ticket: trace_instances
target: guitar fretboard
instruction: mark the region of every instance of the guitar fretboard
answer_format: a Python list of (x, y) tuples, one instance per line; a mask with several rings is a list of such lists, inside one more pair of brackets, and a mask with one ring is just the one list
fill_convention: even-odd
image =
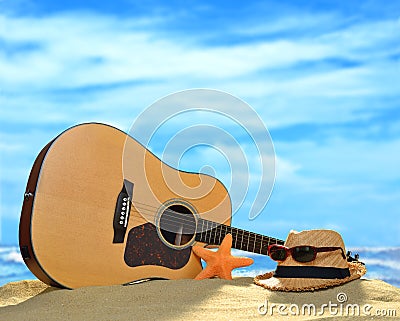
[(268, 255), (268, 245), (275, 244), (283, 245), (285, 241), (244, 230), (207, 220), (199, 219), (196, 234), (196, 241), (203, 242), (212, 245), (220, 245), (225, 236), (228, 234), (232, 234), (232, 247), (236, 249), (266, 255)]

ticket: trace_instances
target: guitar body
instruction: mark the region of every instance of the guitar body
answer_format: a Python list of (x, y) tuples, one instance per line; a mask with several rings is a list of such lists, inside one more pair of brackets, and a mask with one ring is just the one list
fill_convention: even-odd
[[(35, 161), (27, 186), (20, 222), (20, 247), (25, 263), (38, 278), (49, 284), (61, 287), (74, 288), (85, 286), (122, 284), (146, 278), (164, 278), (169, 279), (194, 278), (202, 269), (200, 260), (191, 251), (191, 246), (195, 243), (193, 231), (178, 223), (182, 220), (196, 226), (198, 217), (229, 225), (231, 216), (231, 202), (226, 189), (220, 181), (207, 175), (179, 171), (167, 165), (131, 137), (112, 127), (103, 124), (89, 123), (70, 128), (46, 145)], [(168, 223), (178, 221), (177, 228), (169, 229)]]

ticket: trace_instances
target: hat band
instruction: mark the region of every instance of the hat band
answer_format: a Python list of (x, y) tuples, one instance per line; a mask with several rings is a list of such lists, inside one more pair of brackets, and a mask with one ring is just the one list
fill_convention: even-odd
[(349, 268), (322, 267), (314, 266), (284, 266), (280, 265), (282, 266), (277, 266), (276, 271), (275, 269), (274, 277), (285, 278), (307, 278), (330, 279), (342, 279), (350, 276)]

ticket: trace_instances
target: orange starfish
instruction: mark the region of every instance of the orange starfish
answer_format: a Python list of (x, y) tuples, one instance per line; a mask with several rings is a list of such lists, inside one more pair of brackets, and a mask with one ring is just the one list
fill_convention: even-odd
[(249, 258), (241, 257), (235, 257), (231, 255), (232, 238), (232, 234), (227, 234), (224, 238), (217, 252), (211, 251), (199, 246), (193, 246), (192, 251), (198, 256), (204, 260), (207, 264), (206, 268), (201, 271), (196, 277), (195, 279), (198, 280), (215, 277), (216, 276), (222, 279), (232, 280), (232, 276), (231, 274), (232, 270), (236, 268), (248, 266), (253, 263), (253, 259)]

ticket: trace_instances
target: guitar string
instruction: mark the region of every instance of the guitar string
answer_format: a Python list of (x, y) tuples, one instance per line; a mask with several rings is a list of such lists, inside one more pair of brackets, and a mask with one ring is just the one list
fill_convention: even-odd
[[(134, 207), (140, 209), (150, 211), (151, 211), (152, 214), (153, 209), (156, 211), (160, 210), (159, 209), (159, 207), (157, 207), (147, 204), (140, 202), (136, 201), (130, 201), (133, 203)], [(181, 216), (182, 218), (182, 220), (189, 222), (189, 223), (193, 221), (189, 220), (187, 220), (188, 215), (183, 213), (178, 212), (171, 210), (167, 207), (164, 211), (164, 212), (173, 213), (177, 215), (175, 216)], [(220, 223), (213, 221), (207, 220), (200, 218), (203, 220), (209, 222), (207, 223), (217, 224), (219, 227), (220, 225), (229, 226), (222, 223)], [(263, 235), (252, 232), (243, 230), (243, 231), (255, 234), (262, 236)], [(146, 206), (151, 208), (152, 209), (148, 209), (144, 207), (142, 205)], [(134, 204), (140, 204), (141, 206), (137, 206)]]
[[(239, 246), (240, 242), (234, 243), (236, 242), (232, 241), (232, 248), (244, 251), (261, 255), (269, 256), (267, 248), (269, 244), (262, 244), (264, 243), (259, 244), (255, 243), (255, 246), (252, 242), (249, 247), (243, 246), (244, 244), (241, 244), (242, 246)], [(207, 245), (221, 245), (219, 244), (214, 244), (206, 241), (200, 240), (196, 240), (196, 242), (199, 242), (204, 243)], [(143, 229), (151, 232), (155, 232), (154, 229), (150, 228), (151, 227), (144, 226)], [(185, 245), (193, 239), (193, 237), (191, 237), (189, 241), (179, 245), (181, 246)], [(166, 241), (172, 245), (176, 245), (168, 241)], [(196, 244), (191, 244), (191, 246), (195, 245)]]
[[(214, 229), (216, 230), (220, 226), (226, 226), (232, 230), (230, 231), (238, 234), (241, 230), (243, 235), (245, 233), (249, 234), (248, 238), (252, 240), (258, 237), (262, 237), (262, 242), (264, 238), (268, 238), (270, 245), (271, 244), (275, 244), (279, 242), (285, 242), (279, 239), (240, 229), (227, 225), (213, 221), (207, 220), (200, 218), (207, 223), (207, 228), (200, 232), (201, 233), (207, 233), (209, 230), (210, 232)], [(136, 208), (151, 213), (146, 215), (151, 219), (155, 218), (155, 214), (154, 212), (159, 210), (159, 207), (137, 201), (130, 200), (131, 204)], [(188, 215), (178, 212), (172, 210), (167, 207), (163, 212), (172, 213), (182, 218), (178, 220), (174, 219), (169, 220), (164, 217), (164, 221), (168, 220), (173, 224), (177, 222), (182, 223), (182, 227), (185, 221), (189, 223), (189, 228), (193, 228), (193, 221), (187, 219)], [(144, 218), (145, 214), (141, 212), (139, 212)], [(208, 223), (211, 223), (211, 228), (208, 228)], [(140, 204), (142, 206), (137, 206), (136, 204)], [(146, 219), (147, 221), (151, 221), (147, 218)], [(149, 208), (142, 207), (144, 206), (149, 207)], [(194, 232), (195, 230), (195, 224), (194, 226)], [(269, 241), (273, 240), (272, 242)]]
[[(164, 218), (163, 222), (170, 222), (171, 224), (178, 223), (182, 223), (182, 226), (184, 223), (188, 223), (188, 225), (184, 225), (183, 227), (185, 227), (189, 229), (193, 228), (193, 231), (196, 231), (195, 226), (197, 225), (192, 221), (194, 220), (186, 219), (189, 216), (172, 210), (167, 209), (163, 212), (167, 212), (177, 214), (184, 217), (183, 219), (172, 219)], [(224, 226), (230, 229), (234, 229), (236, 233), (240, 232), (241, 231), (245, 233), (249, 233), (250, 236), (254, 235), (255, 237), (260, 236), (258, 237), (263, 237), (271, 239), (279, 240), (274, 238), (262, 235), (257, 233), (244, 230), (233, 227), (220, 223), (212, 221), (210, 221), (202, 219), (202, 220), (212, 224), (211, 228), (205, 229), (201, 232), (199, 233), (205, 233), (209, 231), (217, 228), (221, 226)], [(142, 216), (148, 216), (149, 218), (153, 218), (154, 216), (153, 212), (147, 214), (137, 211), (136, 212), (138, 213)], [(135, 207), (135, 208), (144, 210), (145, 211), (150, 211), (147, 209), (136, 206)], [(145, 219), (149, 221), (147, 218)]]
[[(266, 246), (262, 244), (260, 244), (260, 245), (257, 249), (257, 247), (253, 245), (253, 249), (252, 250), (248, 248), (247, 249), (241, 248), (237, 246), (232, 245), (232, 248), (234, 248), (245, 251), (257, 254), (262, 255), (268, 256), (269, 255), (267, 251), (264, 250), (266, 250)], [(146, 230), (153, 232), (155, 231), (151, 228), (146, 226), (143, 226), (143, 229)], [(205, 241), (201, 241), (199, 242), (203, 242), (209, 245), (217, 245), (219, 244), (214, 244), (208, 243)], [(140, 216), (140, 213), (136, 211), (134, 212), (138, 213)], [(186, 243), (184, 244), (180, 244), (183, 245), (188, 244)], [(234, 242), (233, 243), (234, 245)]]
[[(242, 230), (242, 233), (248, 233), (250, 238), (254, 237), (256, 239), (257, 237), (266, 238), (274, 241), (269, 243), (273, 243), (284, 242), (276, 238), (271, 237), (252, 232), (236, 228), (231, 226), (216, 222), (202, 219), (208, 223), (206, 224), (211, 223), (211, 228), (206, 229), (200, 233), (206, 233), (211, 230), (216, 229), (220, 226), (225, 226), (231, 229), (234, 229), (233, 232), (238, 233)], [(171, 210), (167, 208), (164, 212), (173, 213), (177, 215), (183, 217), (183, 219), (177, 220), (178, 219), (169, 220), (166, 218), (164, 218), (164, 221), (168, 221), (173, 224), (177, 222), (181, 223), (188, 222), (189, 228), (193, 228), (195, 231), (195, 224), (193, 227), (193, 221), (186, 219), (188, 215)], [(141, 209), (147, 211), (151, 211), (151, 214), (146, 215), (152, 218), (156, 215), (152, 211), (143, 207), (135, 206), (135, 208)], [(141, 204), (157, 209), (156, 207), (139, 202), (134, 202), (140, 204)], [(145, 213), (138, 212), (143, 216), (145, 216)]]
[[(136, 201), (132, 201), (134, 207), (140, 209), (150, 211), (153, 213), (152, 210), (153, 209), (159, 211), (159, 208), (154, 206)], [(185, 221), (190, 223), (193, 221), (185, 219), (188, 217), (187, 214), (185, 214), (168, 209), (170, 208), (165, 208), (167, 209), (163, 211), (165, 212), (172, 213), (176, 214), (176, 216), (181, 216), (183, 221)], [(220, 223), (208, 220), (201, 219), (213, 225), (217, 225), (210, 228), (212, 229), (215, 228), (217, 226), (223, 225), (225, 226), (229, 226), (222, 223)], [(250, 233), (261, 236), (268, 237), (257, 233), (256, 233), (244, 230), (242, 230), (242, 231)], [(146, 206), (152, 208), (152, 209), (150, 209), (148, 209), (142, 206), (137, 206), (134, 204), (138, 204)], [(238, 229), (234, 227), (230, 227), (236, 229)]]
[[(229, 225), (222, 224), (215, 222), (202, 219), (204, 221), (211, 223), (211, 228), (205, 230), (200, 232), (205, 234), (209, 231), (215, 230), (214, 233), (218, 233), (218, 227), (224, 226), (232, 231), (229, 232), (233, 237), (237, 238), (237, 237), (241, 231), (242, 233), (242, 241), (253, 241), (253, 243), (263, 242), (267, 241), (268, 244), (275, 244), (282, 241), (278, 239), (271, 237), (248, 231), (229, 226)], [(189, 216), (172, 210), (167, 209), (163, 212), (173, 213), (183, 217), (183, 219), (172, 219), (164, 218), (163, 223), (166, 222), (171, 223), (169, 226), (173, 228), (167, 229), (173, 231), (175, 227), (176, 229), (175, 223), (182, 223), (182, 228), (192, 229), (196, 234), (196, 224), (191, 220), (185, 219)], [(144, 212), (134, 211), (143, 217), (147, 216), (150, 218), (154, 218), (154, 213), (148, 209), (141, 207), (135, 205), (135, 208), (150, 212), (149, 214), (142, 213)], [(243, 234), (248, 234), (244, 240), (243, 238), (246, 236)], [(188, 223), (188, 226), (183, 224)], [(143, 204), (151, 207), (153, 207), (149, 205)], [(148, 221), (148, 218), (144, 218)], [(257, 239), (261, 237), (261, 240)]]
[[(251, 239), (254, 243), (246, 242), (239, 242), (236, 238), (236, 242), (234, 240), (232, 246), (232, 247), (237, 249), (262, 255), (268, 255), (268, 252), (265, 251), (267, 246), (271, 244), (277, 244), (274, 242), (272, 242), (273, 237), (268, 240), (267, 239), (263, 240)], [(224, 236), (227, 234), (231, 234), (234, 239), (239, 234), (237, 234), (233, 231), (232, 231), (220, 236)], [(219, 244), (213, 244), (213, 242), (200, 240), (200, 242), (202, 242), (206, 243), (210, 245), (221, 245)], [(138, 214), (138, 217), (142, 217), (142, 214), (134, 209), (134, 212)], [(150, 228), (145, 226), (143, 228), (150, 231), (155, 231)], [(230, 228), (230, 225), (226, 227)], [(265, 238), (269, 238), (266, 235)], [(248, 246), (245, 245), (248, 244)]]

